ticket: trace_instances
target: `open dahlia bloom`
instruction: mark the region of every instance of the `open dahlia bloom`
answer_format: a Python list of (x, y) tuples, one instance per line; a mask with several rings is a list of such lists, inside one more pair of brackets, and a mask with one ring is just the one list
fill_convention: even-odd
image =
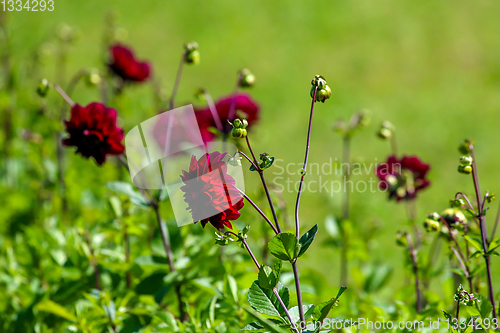
[(107, 107), (100, 103), (92, 103), (84, 107), (76, 104), (72, 107), (70, 120), (64, 122), (69, 137), (62, 141), (63, 145), (77, 147), (76, 153), (79, 153), (86, 158), (93, 157), (100, 166), (105, 162), (107, 155), (118, 155), (124, 152), (124, 147), (121, 142), (124, 136), (123, 131), (120, 127), (116, 126), (117, 114), (115, 110)]
[(406, 200), (415, 198), (418, 192), (431, 184), (425, 177), (430, 168), (430, 165), (423, 163), (417, 156), (403, 156), (402, 160), (394, 156), (390, 156), (386, 162), (381, 164), (377, 167), (376, 173), (380, 180), (380, 188), (388, 190), (390, 199), (394, 198), (398, 201), (405, 199)]
[(193, 155), (190, 164), (189, 171), (182, 171), (181, 178), (185, 185), (180, 188), (184, 193), (184, 199), (192, 216), (195, 223), (200, 221), (203, 228), (209, 222), (220, 231), (223, 231), (225, 226), (232, 229), (231, 221), (240, 218), (239, 210), (244, 206), (243, 199), (239, 191), (236, 187), (234, 178), (227, 173), (227, 163), (223, 160), (227, 153), (216, 152), (206, 153), (198, 159)]
[(116, 75), (120, 77), (125, 81), (141, 82), (146, 80), (149, 76), (151, 70), (149, 62), (141, 62), (135, 59), (134, 55), (131, 49), (118, 44), (111, 47), (110, 51), (111, 55), (111, 61), (109, 67)]
[(203, 141), (206, 143), (213, 141), (215, 139), (216, 135), (213, 129), (216, 129), (225, 135), (229, 134), (232, 128), (228, 123), (228, 120), (232, 122), (236, 118), (243, 118), (247, 120), (248, 124), (247, 130), (258, 120), (259, 114), (259, 105), (248, 95), (243, 93), (239, 93), (234, 96), (235, 111), (233, 115), (229, 115), (233, 99), (233, 95), (220, 99), (215, 105), (218, 116), (222, 125), (222, 129), (218, 128), (217, 123), (212, 114), (210, 108), (200, 110), (196, 110), (195, 114), (199, 125)]

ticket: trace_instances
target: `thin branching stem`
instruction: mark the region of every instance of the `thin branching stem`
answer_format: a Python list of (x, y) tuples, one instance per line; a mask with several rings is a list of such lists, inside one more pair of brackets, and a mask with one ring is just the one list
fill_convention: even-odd
[(278, 234), (278, 231), (273, 224), (265, 214), (249, 197), (242, 191), (238, 189), (241, 194), (257, 211), (266, 221), (268, 223), (275, 233), (276, 234)]
[(421, 294), (420, 285), (420, 281), (419, 277), (417, 260), (415, 248), (411, 237), (410, 234), (406, 233), (406, 236), (412, 262), (414, 277), (415, 275), (415, 279), (416, 299), (417, 297), (416, 304), (416, 309), (417, 313), (420, 313), (422, 309)]
[(476, 194), (477, 204), (479, 212), (478, 211), (478, 216), (480, 228), (485, 261), (488, 281), (489, 293), (489, 298), (493, 308), (493, 318), (498, 319), (495, 305), (495, 301), (493, 287), (490, 263), (490, 257), (485, 254), (488, 252), (488, 247), (487, 230), (485, 217), (481, 207), (483, 207), (483, 203), (481, 201), (481, 193), (480, 184), (478, 176), (476, 159), (474, 153), (474, 148), (472, 144), (469, 144), (469, 148), (471, 153), (472, 160), (472, 171), (474, 186)]

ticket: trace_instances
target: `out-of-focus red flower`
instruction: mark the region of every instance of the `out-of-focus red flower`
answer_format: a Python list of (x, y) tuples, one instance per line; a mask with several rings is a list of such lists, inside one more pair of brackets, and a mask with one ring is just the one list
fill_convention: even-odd
[(203, 141), (206, 143), (213, 141), (216, 136), (213, 129), (217, 130), (225, 135), (229, 134), (232, 128), (228, 123), (228, 120), (232, 122), (236, 118), (243, 118), (247, 120), (248, 124), (247, 130), (259, 119), (259, 105), (248, 95), (243, 93), (239, 93), (234, 96), (235, 110), (233, 115), (230, 115), (231, 104), (233, 103), (233, 96), (224, 97), (218, 101), (215, 105), (220, 122), (222, 125), (222, 129), (218, 128), (217, 123), (212, 114), (210, 108), (200, 110), (196, 110), (195, 114), (199, 125)]
[(64, 122), (69, 137), (62, 141), (63, 145), (68, 146), (77, 146), (76, 152), (87, 158), (93, 157), (100, 166), (105, 162), (107, 154), (114, 155), (118, 155), (124, 152), (124, 147), (121, 142), (124, 136), (123, 130), (116, 125), (117, 115), (116, 111), (100, 103), (92, 103), (84, 107), (77, 104), (72, 107), (70, 120)]
[(379, 185), (381, 189), (388, 190), (390, 199), (394, 198), (398, 201), (405, 199), (412, 199), (416, 197), (417, 192), (425, 188), (431, 184), (425, 177), (430, 168), (430, 165), (423, 163), (417, 156), (404, 156), (400, 160), (394, 156), (390, 156), (386, 162), (381, 164), (377, 167), (376, 173), (381, 181)]
[(207, 153), (198, 159), (193, 155), (190, 164), (189, 171), (183, 171), (181, 178), (185, 185), (180, 188), (184, 193), (184, 199), (187, 204), (193, 218), (195, 222), (200, 221), (203, 227), (209, 222), (218, 230), (223, 231), (225, 226), (232, 229), (231, 221), (240, 218), (239, 210), (244, 206), (243, 199), (239, 191), (236, 187), (234, 178), (227, 173), (227, 163), (223, 160), (227, 153), (217, 152)]
[(110, 69), (118, 76), (122, 78), (125, 81), (141, 82), (146, 80), (150, 76), (151, 67), (148, 62), (141, 62), (135, 59), (134, 55), (131, 49), (118, 44), (111, 47), (110, 51), (111, 55), (111, 62), (109, 65)]

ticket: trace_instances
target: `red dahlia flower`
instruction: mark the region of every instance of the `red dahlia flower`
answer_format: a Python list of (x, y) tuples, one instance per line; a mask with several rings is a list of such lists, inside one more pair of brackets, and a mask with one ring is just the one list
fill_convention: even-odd
[(113, 46), (112, 46), (110, 50), (111, 54), (111, 62), (109, 65), (110, 69), (118, 76), (122, 78), (125, 81), (129, 81), (140, 82), (144, 81), (149, 77), (150, 73), (150, 64), (147, 62), (141, 62), (136, 60), (132, 51), (132, 50), (124, 46), (118, 44)]
[(99, 165), (103, 164), (108, 154), (113, 155), (118, 155), (124, 152), (124, 147), (121, 142), (123, 139), (123, 131), (120, 127), (116, 126), (116, 121), (117, 115), (115, 110), (107, 107), (100, 103), (92, 103), (84, 107), (76, 104), (72, 107), (70, 120), (63, 122), (70, 137), (65, 139), (61, 142), (66, 146), (77, 146), (76, 152), (87, 158), (93, 157)]
[[(240, 93), (234, 96), (235, 110), (234, 115), (229, 115), (233, 98), (233, 96), (226, 97), (218, 101), (215, 105), (220, 122), (222, 125), (222, 133), (227, 136), (233, 128), (228, 124), (228, 120), (232, 122), (236, 118), (243, 118), (247, 120), (248, 124), (247, 130), (258, 120), (259, 112), (259, 106), (248, 94)], [(213, 141), (216, 136), (212, 128), (218, 128), (217, 123), (212, 114), (210, 108), (198, 110), (195, 113), (201, 133), (203, 141), (206, 143)]]
[(184, 199), (187, 204), (193, 218), (194, 222), (200, 221), (203, 228), (209, 222), (218, 230), (223, 231), (225, 226), (232, 229), (230, 221), (238, 219), (240, 216), (239, 210), (244, 206), (243, 199), (239, 191), (236, 187), (234, 178), (227, 173), (227, 163), (223, 160), (227, 153), (216, 152), (209, 153), (204, 154), (199, 160), (193, 155), (190, 164), (189, 171), (183, 171), (181, 178), (185, 185), (180, 188), (184, 193)]
[(400, 161), (394, 156), (390, 156), (386, 162), (381, 164), (377, 167), (376, 173), (380, 180), (380, 188), (388, 190), (390, 199), (395, 197), (397, 201), (404, 199), (406, 200), (415, 198), (418, 191), (425, 188), (431, 184), (425, 177), (430, 168), (430, 165), (423, 163), (418, 157), (414, 156), (409, 157), (404, 155)]

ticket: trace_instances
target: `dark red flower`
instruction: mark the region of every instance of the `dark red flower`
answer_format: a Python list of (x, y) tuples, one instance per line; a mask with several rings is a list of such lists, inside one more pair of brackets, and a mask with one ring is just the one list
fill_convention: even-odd
[(70, 137), (65, 139), (61, 142), (66, 146), (77, 146), (76, 152), (87, 158), (93, 157), (98, 164), (102, 165), (106, 159), (106, 155), (118, 155), (124, 152), (124, 147), (121, 143), (124, 137), (122, 129), (116, 125), (117, 115), (115, 110), (107, 107), (100, 103), (92, 103), (84, 107), (76, 104), (72, 107), (70, 120), (63, 122)]
[(141, 62), (135, 59), (134, 55), (131, 49), (118, 44), (111, 47), (110, 51), (111, 55), (111, 62), (109, 65), (110, 69), (118, 76), (122, 78), (124, 81), (128, 81), (141, 82), (146, 80), (150, 75), (151, 67), (148, 62)]
[(239, 210), (244, 206), (243, 199), (239, 191), (236, 187), (234, 178), (227, 173), (227, 165), (224, 159), (228, 153), (215, 152), (207, 153), (198, 159), (193, 155), (190, 164), (189, 171), (183, 171), (181, 178), (185, 185), (180, 188), (184, 193), (184, 199), (187, 204), (195, 223), (200, 221), (203, 227), (209, 222), (218, 230), (223, 231), (225, 226), (232, 229), (231, 221), (240, 218)]
[(425, 188), (431, 184), (425, 177), (430, 168), (430, 165), (423, 163), (417, 156), (405, 156), (400, 160), (394, 156), (390, 156), (386, 162), (381, 164), (377, 167), (376, 173), (381, 181), (379, 185), (381, 189), (388, 190), (389, 194), (389, 198), (396, 198), (397, 202), (405, 198), (406, 200), (415, 198), (418, 191)]
[(217, 129), (225, 135), (229, 134), (232, 128), (228, 123), (228, 120), (232, 122), (236, 118), (243, 118), (247, 120), (248, 124), (247, 130), (259, 119), (259, 106), (248, 94), (240, 93), (234, 96), (235, 109), (234, 107), (234, 114), (230, 115), (231, 104), (233, 103), (233, 95), (225, 97), (217, 102), (215, 105), (220, 122), (219, 125), (214, 118), (210, 109), (196, 110), (195, 114), (199, 125), (203, 141), (206, 143), (213, 141), (216, 136), (213, 129)]

